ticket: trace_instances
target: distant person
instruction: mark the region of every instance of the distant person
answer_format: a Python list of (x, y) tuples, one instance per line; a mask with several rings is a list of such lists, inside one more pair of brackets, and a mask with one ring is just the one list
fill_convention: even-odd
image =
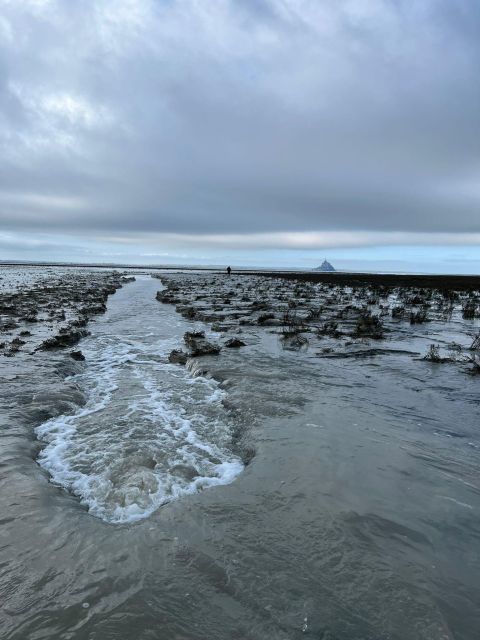
[(230, 266), (228, 266), (226, 270), (229, 277), (231, 275), (231, 271), (232, 271)]

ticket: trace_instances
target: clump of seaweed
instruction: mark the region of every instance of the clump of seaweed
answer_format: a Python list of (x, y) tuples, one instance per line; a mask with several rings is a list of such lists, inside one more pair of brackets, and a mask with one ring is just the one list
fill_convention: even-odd
[(437, 363), (441, 363), (450, 361), (450, 358), (445, 358), (440, 355), (440, 345), (432, 343), (429, 347), (423, 359), (429, 362)]
[(270, 308), (270, 304), (268, 302), (260, 300), (257, 300), (250, 304), (252, 311), (256, 311), (267, 310)]
[(305, 325), (303, 319), (297, 315), (297, 312), (293, 309), (287, 309), (284, 314), (283, 319), (282, 335), (281, 338), (284, 349), (297, 350), (308, 344), (308, 339), (302, 335), (302, 332), (309, 329)]
[(355, 328), (354, 335), (356, 337), (366, 337), (375, 339), (379, 339), (383, 338), (384, 332), (384, 327), (382, 322), (378, 316), (374, 315), (367, 311), (362, 314), (358, 320)]
[(321, 316), (322, 312), (322, 308), (320, 307), (311, 307), (308, 311), (306, 318), (305, 317), (306, 322), (311, 322), (319, 320)]
[(426, 309), (421, 309), (421, 310), (414, 312), (413, 310), (410, 314), (410, 324), (421, 324), (427, 321), (427, 314)]
[(466, 362), (470, 363), (472, 366), (470, 370), (468, 372), (472, 375), (476, 375), (480, 374), (480, 357), (476, 354), (472, 354), (474, 355), (466, 355)]
[(260, 325), (262, 325), (266, 323), (266, 322), (275, 318), (275, 315), (272, 313), (264, 313), (266, 314), (261, 314), (258, 318), (257, 323)]
[(308, 345), (308, 338), (300, 334), (290, 335), (284, 334), (282, 336), (283, 348), (289, 350), (297, 350), (307, 345)]
[(468, 300), (464, 305), (462, 308), (462, 315), (463, 319), (474, 319), (476, 314), (476, 305), (475, 301), (471, 300)]
[(324, 322), (317, 330), (318, 337), (323, 336), (328, 336), (338, 338), (342, 335), (338, 328), (338, 322), (332, 320)]
[(290, 336), (297, 335), (303, 331), (307, 329), (304, 324), (303, 320), (297, 314), (296, 310), (288, 308), (285, 312), (283, 316), (282, 327), (283, 325), (282, 332), (284, 336)]
[(473, 340), (469, 348), (469, 350), (480, 350), (480, 332), (475, 335)]

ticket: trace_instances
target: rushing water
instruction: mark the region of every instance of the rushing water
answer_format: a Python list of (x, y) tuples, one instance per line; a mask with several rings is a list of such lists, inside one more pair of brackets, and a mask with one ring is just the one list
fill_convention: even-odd
[[(2, 407), (0, 437), (0, 590), (1, 594), (0, 635), (1, 640), (169, 640), (292, 639), (304, 637), (326, 640), (476, 640), (480, 635), (480, 523), (478, 379), (414, 360), (406, 349), (372, 360), (319, 360), (312, 352), (283, 352), (275, 335), (252, 331), (246, 348), (203, 360), (222, 384), (167, 363), (167, 354), (193, 325), (154, 299), (159, 282), (142, 277), (110, 298), (107, 313), (90, 324), (91, 335), (79, 344), (86, 357), (85, 366), (74, 367), (66, 354), (10, 358), (2, 366)], [(239, 430), (257, 452), (252, 461), (244, 467), (236, 442)]]
[(36, 428), (37, 437), (48, 444), (40, 453), (39, 462), (51, 475), (54, 482), (71, 490), (91, 512), (109, 522), (127, 522), (145, 518), (161, 505), (174, 498), (212, 486), (231, 482), (243, 468), (241, 461), (228, 450), (231, 434), (225, 409), (222, 404), (224, 394), (213, 380), (200, 377), (192, 378), (186, 370), (165, 362), (170, 351), (177, 345), (182, 323), (171, 313), (161, 313), (154, 296), (159, 284), (145, 275), (134, 287), (126, 287), (118, 293), (111, 311), (96, 326), (95, 332), (81, 344), (89, 365), (75, 380), (87, 397), (87, 403), (72, 415), (56, 417)]

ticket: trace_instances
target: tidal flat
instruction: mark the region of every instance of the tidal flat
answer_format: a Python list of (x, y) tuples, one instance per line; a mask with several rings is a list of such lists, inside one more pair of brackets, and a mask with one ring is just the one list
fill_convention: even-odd
[(0, 551), (0, 639), (137, 640), (318, 639), (327, 640), (476, 640), (480, 635), (480, 279), (367, 276), (182, 271), (0, 266)]

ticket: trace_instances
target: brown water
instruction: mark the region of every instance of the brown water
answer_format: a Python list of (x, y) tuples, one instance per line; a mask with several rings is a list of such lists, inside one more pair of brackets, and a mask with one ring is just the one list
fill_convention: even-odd
[[(419, 344), (402, 340), (402, 351), (368, 359), (319, 359), (312, 350), (284, 351), (276, 335), (251, 329), (246, 346), (203, 361), (223, 383), (193, 376), (184, 368), (167, 364), (167, 354), (193, 324), (153, 299), (160, 283), (142, 277), (109, 299), (108, 312), (89, 325), (92, 334), (79, 344), (87, 359), (81, 366), (64, 354), (20, 355), (1, 362), (2, 386), (0, 440), (0, 591), (2, 595), (0, 637), (10, 640), (41, 639), (283, 639), (474, 640), (480, 636), (480, 519), (478, 378), (414, 359)], [(245, 467), (244, 445), (255, 448), (255, 455)], [(441, 335), (442, 326), (427, 329)]]

